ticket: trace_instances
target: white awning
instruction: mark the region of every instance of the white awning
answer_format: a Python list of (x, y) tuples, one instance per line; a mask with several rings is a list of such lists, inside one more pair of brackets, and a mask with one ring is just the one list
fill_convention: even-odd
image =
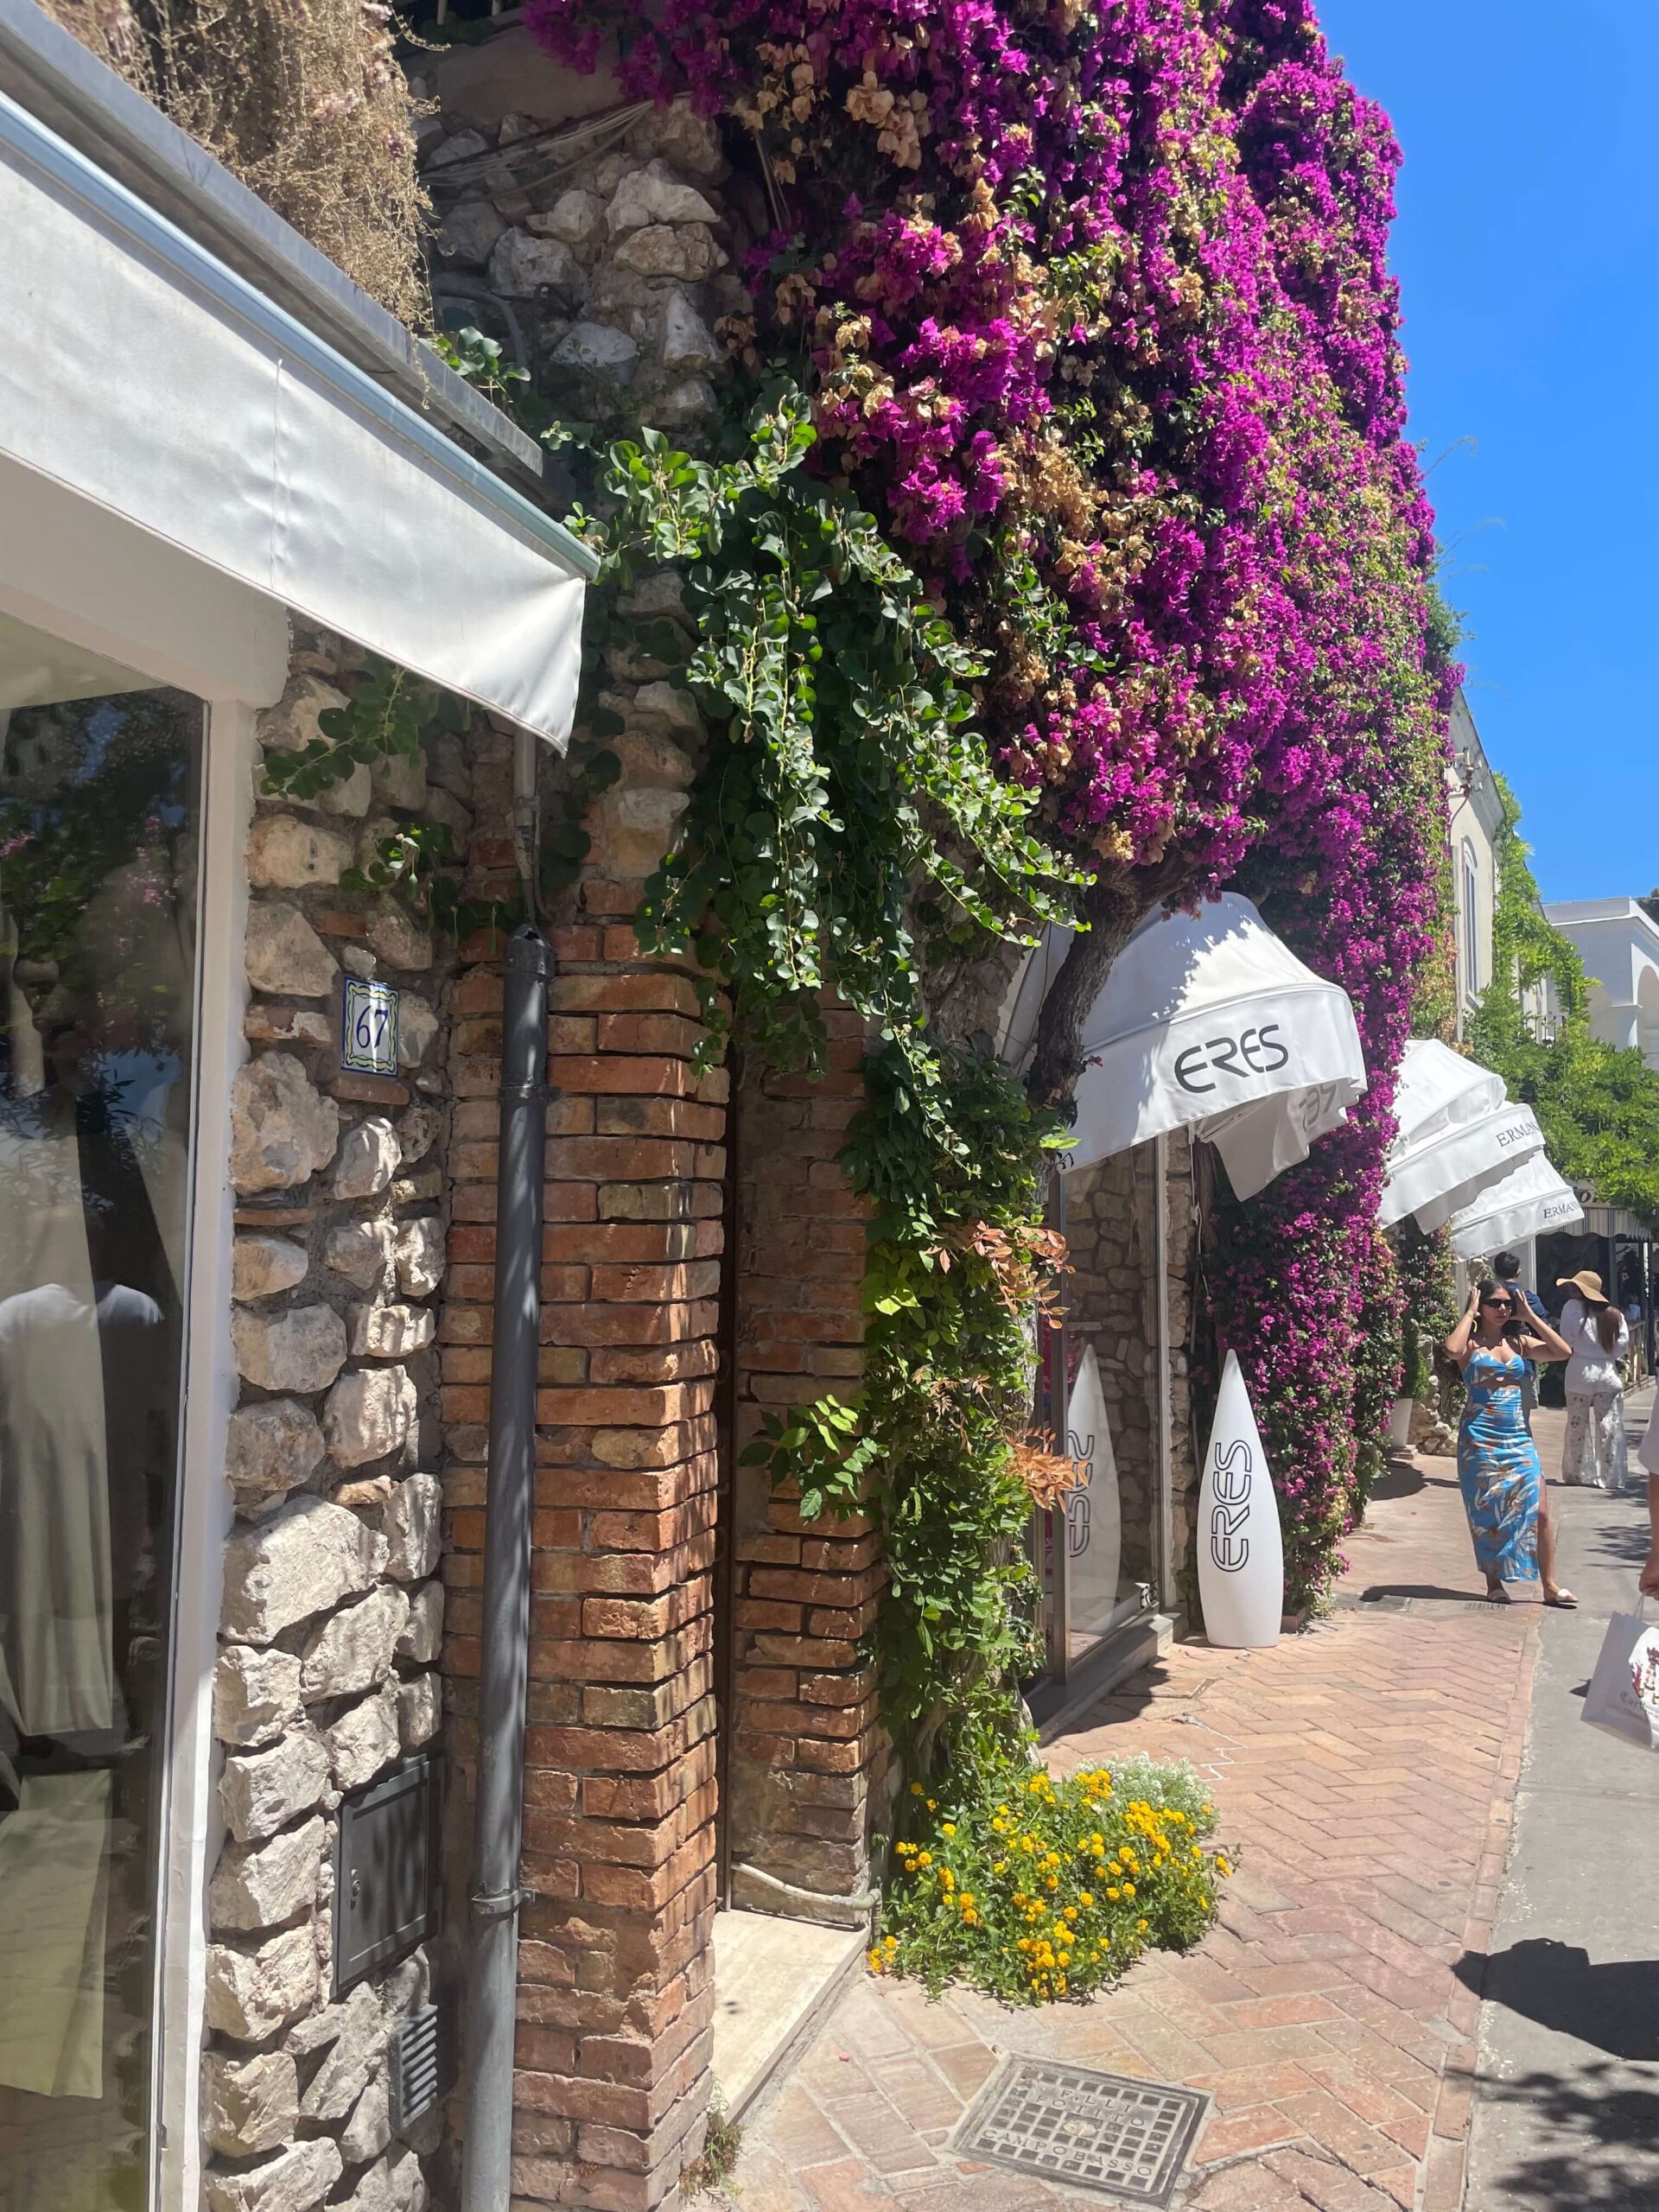
[(1530, 1108), (1509, 1102), (1503, 1079), (1436, 1039), (1409, 1041), (1402, 1058), (1395, 1105), (1399, 1133), (1390, 1150), (1378, 1222), (1386, 1228), (1412, 1214), (1425, 1230), (1438, 1229), (1487, 1189), (1543, 1148), (1543, 1135)]
[[(1062, 1157), (1071, 1167), (1084, 1167), (1165, 1131), (1188, 1125), (1217, 1145), (1237, 1196), (1249, 1198), (1286, 1167), (1306, 1157), (1313, 1141), (1340, 1122), (1367, 1087), (1367, 1076), (1351, 1004), (1344, 992), (1311, 971), (1269, 931), (1250, 901), (1230, 893), (1205, 905), (1196, 915), (1155, 911), (1144, 918), (1116, 960), (1084, 1028), (1083, 1049), (1088, 1062), (1077, 1090), (1076, 1147)], [(1027, 963), (1002, 1039), (1002, 1056), (1017, 1066), (1028, 1056), (1043, 998), (1064, 957), (1068, 935), (1052, 931)]]
[[(55, 540), (71, 512), (101, 512), (115, 531), (135, 525), (159, 557), (203, 575), (203, 666), (222, 667), (226, 580), (277, 614), (289, 608), (563, 745), (573, 718), (588, 550), (419, 414), (4, 95), (0, 98), (0, 461), (28, 484), (29, 526)], [(97, 649), (143, 667), (142, 637), (124, 638), (118, 608), (102, 594), (96, 609), (17, 600), (0, 611), (73, 638), (90, 615), (99, 625)], [(3, 531), (21, 559), (13, 501)]]
[(1453, 1252), (1463, 1260), (1476, 1260), (1541, 1235), (1572, 1228), (1583, 1219), (1583, 1207), (1572, 1188), (1539, 1152), (1487, 1191), (1450, 1221)]

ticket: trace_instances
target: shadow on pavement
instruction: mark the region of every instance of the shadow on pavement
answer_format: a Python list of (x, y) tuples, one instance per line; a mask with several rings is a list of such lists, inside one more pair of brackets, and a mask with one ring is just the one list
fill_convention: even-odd
[(1659, 2142), (1659, 2092), (1632, 2087), (1605, 2063), (1582, 2069), (1570, 2082), (1551, 2073), (1533, 2072), (1506, 2082), (1482, 2082), (1478, 2094), (1485, 2107), (1523, 2107), (1548, 2129), (1552, 2147), (1503, 2159), (1503, 2172), (1492, 2176), (1503, 2194), (1484, 2201), (1535, 2212), (1651, 2212), (1659, 2200), (1654, 2176), (1654, 2152)]
[(1588, 1554), (1592, 1561), (1620, 1567), (1640, 1567), (1648, 1556), (1651, 1532), (1644, 1500), (1630, 1500), (1633, 1510), (1630, 1520), (1624, 1526), (1611, 1527), (1604, 1523), (1598, 1530), (1594, 1542), (1589, 1547)]
[(1390, 1459), (1385, 1471), (1375, 1483), (1370, 1494), (1371, 1501), (1382, 1502), (1417, 1496), (1427, 1485), (1429, 1478), (1422, 1466), (1414, 1459), (1402, 1456)]
[[(1586, 1951), (1547, 1937), (1521, 1941), (1494, 1955), (1465, 1954), (1454, 1968), (1458, 1979), (1484, 1999), (1554, 2031), (1567, 2035), (1618, 2060), (1659, 2063), (1659, 1959), (1591, 1964)], [(1659, 2091), (1649, 2101), (1659, 2122)], [(1647, 2139), (1659, 2145), (1659, 2133)]]
[(1386, 1598), (1448, 1600), (1465, 1603), (1475, 1601), (1485, 1603), (1481, 1588), (1477, 1584), (1460, 1589), (1430, 1584), (1376, 1583), (1369, 1585), (1350, 1602), (1359, 1603), (1373, 1602)]

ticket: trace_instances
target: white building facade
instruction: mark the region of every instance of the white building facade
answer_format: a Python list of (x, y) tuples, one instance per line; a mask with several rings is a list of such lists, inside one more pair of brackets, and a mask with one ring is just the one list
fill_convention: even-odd
[(1649, 1066), (1659, 1068), (1659, 926), (1635, 897), (1617, 896), (1596, 899), (1554, 903), (1545, 906), (1547, 919), (1568, 939), (1580, 957), (1591, 985), (1589, 1015), (1592, 1034), (1614, 1047), (1639, 1050)]
[(1452, 705), (1450, 729), (1452, 762), (1447, 772), (1450, 805), (1449, 832), (1455, 901), (1454, 969), (1459, 1035), (1460, 1039), (1492, 976), (1494, 929), (1498, 890), (1497, 842), (1502, 830), (1503, 802), (1467, 702), (1460, 690)]

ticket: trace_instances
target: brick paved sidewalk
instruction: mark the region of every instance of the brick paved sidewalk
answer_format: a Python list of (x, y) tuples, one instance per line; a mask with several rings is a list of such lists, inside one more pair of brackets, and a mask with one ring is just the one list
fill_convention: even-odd
[(1192, 1761), (1206, 1777), (1240, 1861), (1218, 1927), (1194, 1955), (1148, 1956), (1108, 1996), (1028, 2014), (960, 1992), (935, 2005), (912, 1986), (865, 1980), (851, 1990), (793, 2075), (750, 2121), (737, 2177), (743, 2212), (874, 2212), (913, 2202), (917, 2212), (1030, 2212), (1090, 2201), (952, 2156), (948, 2143), (968, 2104), (1006, 2053), (1058, 2057), (1207, 2091), (1214, 2101), (1179, 2201), (1192, 2212), (1456, 2212), (1460, 2202), (1478, 1999), (1452, 1972), (1465, 1951), (1485, 1951), (1507, 1847), (1539, 1619), (1535, 1604), (1467, 1610), (1479, 1591), (1451, 1464), (1424, 1460), (1421, 1484), (1375, 1508), (1372, 1525), (1351, 1540), (1344, 1598), (1392, 1592), (1395, 1608), (1353, 1605), (1266, 1653), (1236, 1654), (1187, 1645), (1098, 1707), (1050, 1754), (1057, 1765), (1114, 1762), (1134, 1750)]

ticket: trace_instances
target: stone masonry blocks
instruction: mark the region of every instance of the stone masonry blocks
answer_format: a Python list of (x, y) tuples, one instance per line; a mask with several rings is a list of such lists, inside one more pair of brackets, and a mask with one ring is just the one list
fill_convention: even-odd
[[(398, 2015), (422, 2000), (429, 1978), (419, 1959), (375, 1974), (340, 2005), (331, 2002), (333, 1857), (341, 1793), (379, 1774), (436, 1727), (440, 1707), (430, 1671), (442, 1623), (434, 1478), (412, 1472), (423, 1432), (436, 1443), (437, 1354), (433, 1347), (448, 1111), (447, 1077), (427, 1063), (449, 977), (423, 923), (372, 895), (340, 888), (371, 804), (469, 823), (470, 752), (448, 737), (430, 785), (423, 764), (398, 762), (395, 779), (365, 766), (310, 804), (259, 795), (249, 841), (248, 1059), (232, 1089), (231, 1178), (238, 1202), (232, 1333), (243, 1395), (226, 1433), (226, 1474), (237, 1513), (226, 1553), (213, 1727), (224, 1750), (219, 1794), (227, 1836), (209, 1883), (204, 2200), (217, 2212), (286, 2212), (330, 2201), (416, 2212), (427, 2191), (414, 2148), (391, 2136), (385, 2094), (384, 2038)], [(336, 1049), (340, 969), (387, 976), (403, 992), (404, 1072), (395, 1081), (342, 1072)], [(292, 751), (318, 735), (320, 715), (342, 703), (359, 663), (354, 651), (323, 637), (300, 636), (284, 699), (259, 720), (266, 752)]]

